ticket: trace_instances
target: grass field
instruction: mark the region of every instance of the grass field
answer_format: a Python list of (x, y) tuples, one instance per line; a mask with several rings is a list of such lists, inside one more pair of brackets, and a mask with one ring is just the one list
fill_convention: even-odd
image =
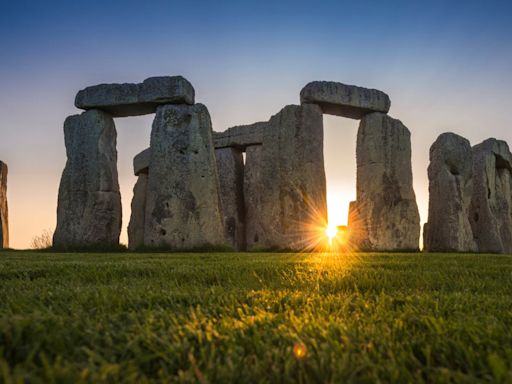
[(512, 257), (487, 255), (371, 254), (350, 255), (292, 254), (58, 254), (19, 252), (1, 252), (0, 257), (0, 382), (199, 382), (317, 382), (322, 383), (363, 382), (512, 382)]

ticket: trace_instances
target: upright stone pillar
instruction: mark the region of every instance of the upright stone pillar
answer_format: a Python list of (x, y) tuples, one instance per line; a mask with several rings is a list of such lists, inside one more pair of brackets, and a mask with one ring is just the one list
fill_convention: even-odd
[(479, 252), (500, 253), (512, 253), (512, 188), (511, 184), (512, 156), (506, 142), (494, 139), (489, 139), (473, 147), (473, 191), (469, 217)]
[(362, 116), (358, 132), (356, 152), (357, 160), (357, 172), (356, 189), (357, 201), (350, 206), (349, 235), (351, 245), (360, 250), (396, 251), (417, 250), (419, 246), (420, 222), (412, 181), (410, 132), (401, 122), (382, 113), (376, 112)]
[(54, 247), (65, 248), (113, 245), (118, 244), (121, 227), (121, 200), (119, 190), (117, 167), (116, 132), (113, 120), (107, 113), (97, 110), (90, 110), (81, 114), (68, 117), (64, 124), (64, 130), (67, 158), (67, 162), (62, 175), (59, 191), (57, 214), (57, 225), (53, 239)]
[(312, 249), (325, 240), (325, 230), (327, 223), (326, 188), (323, 153), (323, 116), (319, 106), (312, 104), (306, 104), (301, 106), (291, 105), (284, 108), (270, 119), (262, 137), (262, 146), (247, 146), (244, 185), (244, 193), (246, 204), (246, 236), (248, 249), (267, 248)]
[(245, 250), (245, 230), (244, 226), (245, 216), (245, 210), (243, 190), (244, 168), (243, 157), (241, 150), (229, 147), (216, 149), (215, 152), (220, 184), (220, 192), (226, 240), (235, 250)]
[(469, 219), (469, 207), (471, 202), (472, 188), (472, 152), (470, 142), (462, 137), (453, 133), (442, 133), (430, 148), (430, 164), (428, 168), (429, 186), (429, 205), (428, 222), (424, 227), (424, 250), (438, 252), (473, 252), (477, 251)]
[(158, 107), (151, 133), (150, 155), (144, 238), (144, 244), (149, 247), (168, 247), (174, 249), (189, 249), (220, 245), (224, 244), (224, 232), (219, 192), (219, 183), (212, 139), (212, 131), (210, 118), (207, 108), (201, 104), (190, 105), (166, 105)]
[(141, 173), (138, 177), (137, 181), (133, 189), (133, 196), (131, 204), (131, 214), (128, 229), (128, 246), (130, 250), (134, 250), (144, 245), (144, 231), (145, 225), (146, 203), (147, 194), (148, 174), (146, 173)]
[(9, 247), (9, 239), (8, 216), (7, 191), (7, 180), (8, 168), (6, 164), (0, 161), (0, 249)]

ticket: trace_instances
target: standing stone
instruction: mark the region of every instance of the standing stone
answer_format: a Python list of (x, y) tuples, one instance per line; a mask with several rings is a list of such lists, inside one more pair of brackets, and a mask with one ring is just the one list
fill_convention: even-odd
[(0, 161), (0, 249), (9, 247), (9, 241), (8, 218), (7, 190), (7, 180), (8, 168), (6, 164)]
[(245, 250), (245, 230), (244, 226), (245, 216), (245, 211), (243, 190), (244, 168), (242, 151), (228, 147), (215, 150), (220, 186), (220, 192), (226, 240), (236, 250)]
[(158, 108), (151, 132), (150, 159), (146, 207), (144, 244), (149, 247), (168, 247), (174, 249), (190, 249), (224, 244), (224, 230), (220, 205), (219, 186), (215, 155), (212, 140), (212, 130), (210, 116), (206, 107), (201, 104), (190, 105), (165, 105)]
[(322, 109), (323, 113), (356, 119), (360, 119), (367, 114), (374, 112), (388, 113), (391, 103), (388, 95), (382, 91), (334, 82), (326, 81), (315, 81), (309, 83), (302, 89), (300, 94), (301, 104), (311, 103), (319, 105)]
[(453, 133), (442, 133), (430, 148), (430, 164), (428, 168), (429, 186), (429, 216), (424, 228), (424, 249), (428, 251), (441, 252), (473, 252), (477, 251), (469, 219), (469, 207), (471, 202), (472, 186), (472, 152), (470, 142), (462, 137)]
[(244, 193), (246, 205), (246, 236), (248, 249), (268, 248), (310, 249), (325, 241), (325, 230), (327, 223), (326, 188), (323, 153), (323, 118), (321, 109), (317, 105), (309, 104), (300, 106), (291, 105), (284, 108), (270, 119), (262, 137), (262, 146), (247, 146), (244, 185)]
[(112, 117), (119, 117), (134, 116), (154, 113), (159, 105), (172, 104), (194, 104), (195, 93), (194, 89), (190, 82), (181, 76), (163, 76), (161, 77), (151, 77), (138, 84), (124, 83), (126, 84), (102, 84), (88, 87), (78, 92), (75, 101), (75, 107), (86, 110), (93, 109), (99, 109), (109, 113)]
[(134, 250), (144, 245), (144, 233), (145, 223), (146, 203), (147, 193), (148, 173), (140, 173), (137, 179), (137, 181), (133, 189), (133, 196), (131, 204), (131, 214), (128, 229), (128, 245), (129, 249)]
[(512, 189), (511, 185), (512, 157), (506, 142), (494, 139), (489, 139), (473, 147), (473, 192), (470, 211), (470, 220), (474, 237), (480, 252), (501, 253), (512, 253)]
[(358, 131), (356, 152), (357, 160), (357, 170), (356, 189), (357, 201), (351, 204), (349, 231), (351, 245), (360, 250), (377, 251), (394, 251), (417, 250), (419, 246), (419, 238), (420, 230), (419, 215), (412, 183), (411, 153), (410, 132), (400, 121), (381, 113), (373, 113), (362, 117)]
[(121, 226), (121, 201), (118, 182), (116, 140), (116, 132), (113, 120), (107, 113), (97, 110), (91, 110), (81, 114), (68, 117), (64, 124), (64, 130), (67, 158), (67, 162), (60, 181), (57, 215), (57, 225), (53, 239), (54, 247), (65, 248), (104, 245), (118, 245)]

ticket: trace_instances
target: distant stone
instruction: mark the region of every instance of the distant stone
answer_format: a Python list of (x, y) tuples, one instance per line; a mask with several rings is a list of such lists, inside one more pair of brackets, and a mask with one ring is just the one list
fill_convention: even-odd
[(102, 84), (88, 87), (78, 92), (75, 101), (75, 107), (86, 110), (93, 109), (99, 109), (107, 112), (114, 117), (123, 117), (149, 114), (154, 113), (159, 105), (168, 104), (193, 104), (195, 93), (194, 89), (190, 82), (181, 76), (166, 76), (162, 77), (151, 77), (138, 84), (132, 84), (128, 83), (120, 84)]
[(314, 248), (325, 240), (325, 229), (327, 222), (326, 191), (323, 151), (323, 118), (321, 109), (317, 105), (307, 104), (302, 106), (288, 105), (270, 119), (264, 131), (262, 146), (247, 146), (244, 182), (244, 192), (246, 207), (246, 237), (248, 250), (277, 248), (301, 250)]
[(507, 142), (491, 138), (473, 147), (473, 192), (469, 215), (474, 237), (480, 252), (499, 253), (512, 253), (512, 179), (511, 175), (512, 167), (512, 157)]
[(243, 190), (244, 170), (243, 156), (241, 151), (235, 148), (221, 148), (215, 150), (220, 186), (220, 192), (226, 240), (235, 250), (245, 250), (245, 230), (244, 226), (245, 216), (245, 211)]
[(368, 114), (374, 112), (388, 113), (391, 104), (389, 96), (382, 91), (334, 82), (322, 81), (315, 81), (308, 84), (302, 89), (300, 94), (301, 104), (311, 103), (319, 105), (322, 109), (323, 113), (355, 119), (359, 119)]
[(243, 150), (247, 147), (253, 145), (258, 145), (262, 144), (264, 130), (267, 125), (267, 122), (259, 122), (249, 125), (243, 125), (230, 128), (223, 132), (213, 132), (213, 139), (215, 148), (220, 148), (231, 147)]
[(212, 130), (210, 116), (206, 107), (201, 104), (190, 105), (166, 105), (158, 107), (151, 133), (150, 161), (147, 192), (144, 243), (147, 247), (165, 247), (173, 249), (189, 249), (225, 245), (223, 222), (220, 205), (219, 184), (216, 161), (212, 139)]
[(373, 251), (413, 251), (419, 249), (420, 221), (413, 185), (411, 162), (411, 152), (410, 131), (399, 121), (381, 113), (372, 113), (363, 117), (358, 130), (356, 151), (357, 163), (356, 191), (357, 201), (350, 206), (349, 234), (350, 242), (358, 250)]
[(133, 165), (135, 177), (142, 173), (148, 173), (148, 170), (150, 158), (150, 148), (147, 148), (135, 156), (133, 160)]
[(129, 249), (134, 250), (144, 245), (145, 214), (146, 210), (147, 187), (148, 177), (148, 173), (140, 173), (133, 189), (133, 196), (131, 204), (131, 214), (128, 229), (128, 245)]
[(429, 206), (428, 221), (424, 228), (424, 249), (433, 252), (477, 252), (477, 246), (474, 240), (469, 218), (469, 211), (472, 193), (472, 152), (470, 142), (462, 137), (453, 133), (442, 133), (430, 148), (430, 164), (428, 168), (429, 186)]
[(8, 214), (7, 191), (7, 182), (8, 168), (6, 164), (0, 161), (0, 249), (9, 247), (9, 237)]
[(104, 245), (118, 245), (121, 226), (121, 200), (119, 190), (117, 167), (116, 131), (112, 117), (106, 113), (98, 110), (91, 110), (81, 114), (68, 117), (64, 124), (64, 130), (67, 158), (66, 165), (60, 182), (57, 213), (57, 225), (53, 239), (54, 246), (61, 248), (67, 248)]

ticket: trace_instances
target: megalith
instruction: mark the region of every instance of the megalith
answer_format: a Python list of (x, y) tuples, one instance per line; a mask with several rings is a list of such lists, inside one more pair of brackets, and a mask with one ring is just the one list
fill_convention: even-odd
[(507, 142), (491, 138), (473, 147), (473, 192), (469, 215), (474, 237), (480, 252), (499, 253), (512, 253), (512, 180), (511, 176), (512, 166), (512, 157)]
[(215, 150), (220, 186), (220, 192), (226, 240), (230, 246), (237, 250), (245, 250), (245, 210), (243, 188), (244, 168), (242, 151), (231, 147), (225, 148), (220, 148)]
[(219, 190), (219, 183), (212, 137), (212, 130), (210, 116), (206, 107), (201, 104), (183, 105), (165, 105), (157, 108), (155, 119), (152, 125), (144, 236), (144, 245), (150, 247), (165, 247), (173, 249), (189, 249), (221, 245), (225, 244)]
[(244, 185), (244, 193), (246, 208), (246, 237), (248, 250), (278, 248), (300, 249), (312, 249), (325, 239), (325, 228), (327, 224), (326, 185), (323, 152), (323, 119), (321, 107), (313, 104), (306, 104), (301, 106), (293, 105), (286, 106), (269, 120), (262, 136), (262, 145), (248, 146), (246, 150)]
[(8, 215), (7, 190), (7, 183), (8, 167), (4, 162), (0, 161), (0, 249), (9, 247), (9, 238)]
[(430, 164), (428, 168), (429, 188), (429, 199), (428, 222), (424, 227), (424, 250), (438, 252), (477, 252), (477, 246), (473, 238), (473, 234), (469, 218), (469, 212), (473, 187), (472, 176), (473, 159), (471, 146), (468, 140), (453, 133), (442, 133), (430, 148)]
[(68, 117), (64, 124), (64, 130), (67, 160), (62, 176), (59, 189), (57, 216), (57, 225), (53, 239), (53, 246), (63, 248), (114, 245), (118, 244), (121, 227), (121, 201), (118, 182), (116, 140), (116, 131), (112, 116), (102, 111), (93, 109), (78, 115)]
[(417, 250), (419, 246), (420, 225), (419, 216), (413, 185), (411, 162), (411, 154), (410, 131), (398, 120), (390, 117), (383, 113), (375, 112), (362, 117), (358, 131), (356, 153), (357, 168), (356, 173), (356, 202), (351, 202), (349, 216), (349, 239), (351, 246), (359, 250), (372, 251), (396, 251)]
[(322, 108), (323, 113), (356, 119), (360, 119), (367, 114), (374, 112), (388, 113), (391, 103), (389, 96), (384, 92), (374, 89), (370, 89), (336, 82), (326, 81), (315, 81), (309, 83), (301, 90), (300, 94), (301, 104), (305, 104), (310, 103), (318, 105)]
[(147, 194), (148, 174), (146, 173), (139, 173), (136, 183), (133, 189), (133, 196), (131, 204), (131, 213), (128, 228), (128, 245), (129, 249), (134, 250), (144, 245), (144, 231), (145, 225), (146, 203)]
[(181, 76), (164, 76), (160, 77), (151, 77), (138, 84), (127, 83), (123, 84), (101, 84), (88, 87), (78, 92), (75, 99), (75, 106), (80, 109), (99, 109), (109, 113), (113, 117), (119, 117), (134, 116), (154, 113), (159, 105), (172, 104), (194, 104), (195, 92), (193, 87), (189, 81)]

